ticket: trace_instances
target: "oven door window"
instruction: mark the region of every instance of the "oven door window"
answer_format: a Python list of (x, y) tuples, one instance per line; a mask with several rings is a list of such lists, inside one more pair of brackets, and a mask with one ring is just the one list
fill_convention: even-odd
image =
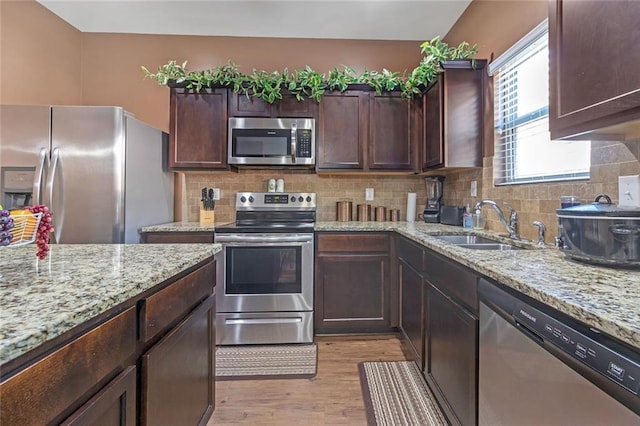
[(256, 157), (260, 158), (290, 156), (291, 154), (291, 130), (285, 129), (233, 129), (232, 148), (232, 153), (233, 157)]
[(302, 259), (302, 251), (300, 246), (271, 246), (267, 247), (226, 247), (226, 294), (268, 294), (301, 293), (302, 289), (301, 269)]

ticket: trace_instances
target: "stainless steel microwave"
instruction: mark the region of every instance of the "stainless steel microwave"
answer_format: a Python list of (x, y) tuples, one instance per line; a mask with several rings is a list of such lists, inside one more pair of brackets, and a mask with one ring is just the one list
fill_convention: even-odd
[(315, 166), (315, 120), (300, 118), (247, 118), (231, 117), (228, 121), (228, 164), (240, 166)]

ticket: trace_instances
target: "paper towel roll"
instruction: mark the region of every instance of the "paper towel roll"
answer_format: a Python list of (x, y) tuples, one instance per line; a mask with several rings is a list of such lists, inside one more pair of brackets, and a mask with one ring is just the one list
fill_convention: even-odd
[(415, 193), (408, 193), (407, 204), (407, 214), (406, 218), (407, 222), (413, 222), (415, 221), (416, 211), (416, 206), (417, 194)]

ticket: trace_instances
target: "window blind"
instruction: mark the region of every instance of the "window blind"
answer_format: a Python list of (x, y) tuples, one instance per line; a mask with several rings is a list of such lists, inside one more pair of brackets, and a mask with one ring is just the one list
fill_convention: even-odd
[(540, 26), (522, 40), (516, 44), (517, 49), (511, 49), (495, 61), (501, 64), (494, 72), (495, 149), (494, 160), (494, 181), (495, 185), (559, 180), (582, 179), (589, 177), (590, 157), (590, 143), (586, 141), (551, 141), (548, 129), (548, 100), (549, 96), (548, 75), (548, 33), (545, 26), (545, 31), (540, 32)]

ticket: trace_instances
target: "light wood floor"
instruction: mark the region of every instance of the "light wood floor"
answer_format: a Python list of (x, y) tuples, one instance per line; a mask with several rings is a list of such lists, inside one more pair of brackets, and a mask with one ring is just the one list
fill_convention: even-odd
[(316, 378), (308, 379), (292, 379), (216, 381), (216, 404), (214, 413), (207, 425), (305, 425), (367, 425), (361, 390), (357, 364), (362, 361), (382, 361), (405, 360), (406, 348), (395, 335), (375, 336), (316, 336), (318, 347), (318, 366)]

